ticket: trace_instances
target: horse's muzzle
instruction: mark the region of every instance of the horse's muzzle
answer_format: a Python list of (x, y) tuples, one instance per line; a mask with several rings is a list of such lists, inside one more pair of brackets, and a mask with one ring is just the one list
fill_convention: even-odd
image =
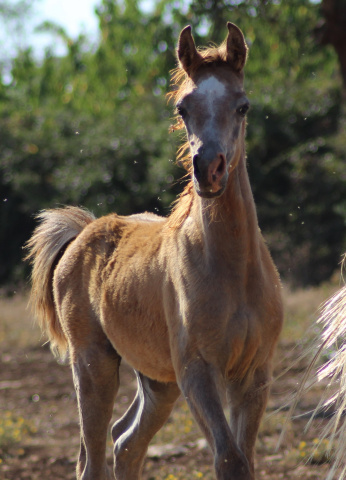
[(201, 197), (212, 198), (220, 196), (223, 192), (225, 188), (227, 179), (227, 163), (225, 155), (222, 153), (215, 153), (210, 161), (205, 155), (198, 153), (193, 156), (193, 164), (194, 182), (197, 192)]

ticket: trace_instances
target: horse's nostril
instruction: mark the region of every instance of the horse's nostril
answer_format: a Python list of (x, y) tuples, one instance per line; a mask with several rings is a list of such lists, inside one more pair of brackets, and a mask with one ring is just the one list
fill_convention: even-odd
[(226, 158), (224, 154), (220, 153), (219, 153), (209, 165), (208, 168), (208, 180), (209, 184), (215, 188), (219, 186), (222, 179), (223, 178), (226, 171)]
[(224, 155), (222, 154), (218, 154), (216, 159), (212, 161), (209, 168), (210, 170), (211, 177), (214, 182), (221, 178), (224, 174), (226, 169), (226, 160)]
[(198, 165), (199, 160), (199, 156), (197, 153), (195, 156), (194, 154), (193, 160), (194, 174), (197, 180), (200, 178), (201, 174), (200, 169)]
[(219, 155), (220, 162), (217, 168), (217, 173), (218, 173), (222, 175), (224, 173), (226, 164), (226, 160), (224, 155), (222, 154)]

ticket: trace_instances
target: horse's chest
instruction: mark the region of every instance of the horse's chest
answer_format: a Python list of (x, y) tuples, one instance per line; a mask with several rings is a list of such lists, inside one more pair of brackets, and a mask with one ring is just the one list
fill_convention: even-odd
[(250, 308), (246, 307), (242, 307), (239, 311), (234, 314), (231, 319), (226, 337), (228, 356), (225, 368), (225, 375), (231, 379), (243, 379), (251, 369), (254, 369), (265, 361), (266, 354), (263, 348), (263, 341), (264, 333), (262, 320), (257, 312)]
[(269, 350), (265, 348), (265, 334), (263, 326), (263, 321), (258, 312), (245, 305), (242, 305), (231, 313), (226, 310), (222, 314), (214, 305), (214, 309), (205, 308), (204, 311), (209, 313), (199, 322), (191, 320), (191, 324), (189, 330), (192, 342), (196, 342), (203, 358), (209, 363), (214, 365), (223, 372), (226, 377), (236, 379), (241, 379), (245, 377), (250, 370), (255, 368), (265, 362)]

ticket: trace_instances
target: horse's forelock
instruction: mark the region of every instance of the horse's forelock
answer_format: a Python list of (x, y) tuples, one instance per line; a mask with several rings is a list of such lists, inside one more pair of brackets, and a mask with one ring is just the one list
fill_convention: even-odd
[(167, 95), (168, 99), (176, 104), (179, 99), (184, 95), (187, 86), (189, 82), (189, 78), (195, 74), (201, 67), (212, 63), (227, 64), (226, 46), (226, 42), (223, 42), (219, 47), (215, 46), (200, 48), (198, 50), (199, 55), (195, 57), (189, 69), (189, 76), (181, 65), (171, 71), (171, 91)]

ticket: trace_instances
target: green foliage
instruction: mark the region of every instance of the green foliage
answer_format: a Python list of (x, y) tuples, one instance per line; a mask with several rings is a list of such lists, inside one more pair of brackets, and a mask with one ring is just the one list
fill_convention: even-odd
[(60, 26), (45, 21), (38, 29), (64, 40), (67, 54), (57, 58), (49, 48), (41, 62), (36, 60), (31, 49), (19, 51), (11, 66), (12, 82), (8, 85), (0, 81), (0, 240), (1, 244), (0, 283), (23, 278), (20, 247), (29, 238), (33, 225), (32, 215), (41, 209), (63, 204), (83, 204), (99, 215), (112, 211), (125, 214), (148, 210), (166, 214), (180, 187), (171, 182), (182, 174), (173, 167), (176, 140), (167, 134), (172, 112), (164, 100), (169, 84), (169, 70), (175, 66), (175, 46), (179, 30), (189, 22), (193, 27), (198, 45), (208, 44), (210, 38), (217, 43), (226, 37), (225, 21), (230, 20), (242, 27), (250, 48), (246, 74), (246, 86), (252, 109), (249, 115), (248, 138), (248, 164), (261, 224), (282, 273), (297, 282), (316, 283), (324, 279), (336, 268), (345, 243), (345, 178), (343, 167), (345, 147), (343, 136), (337, 132), (341, 103), (337, 61), (333, 50), (317, 46), (311, 34), (319, 19), (318, 5), (307, 0), (269, 1), (197, 0), (188, 4), (183, 1), (156, 1), (150, 14), (143, 14), (136, 0), (117, 1), (103, 0), (96, 10), (99, 22), (99, 43), (92, 46), (86, 37), (70, 38)]

